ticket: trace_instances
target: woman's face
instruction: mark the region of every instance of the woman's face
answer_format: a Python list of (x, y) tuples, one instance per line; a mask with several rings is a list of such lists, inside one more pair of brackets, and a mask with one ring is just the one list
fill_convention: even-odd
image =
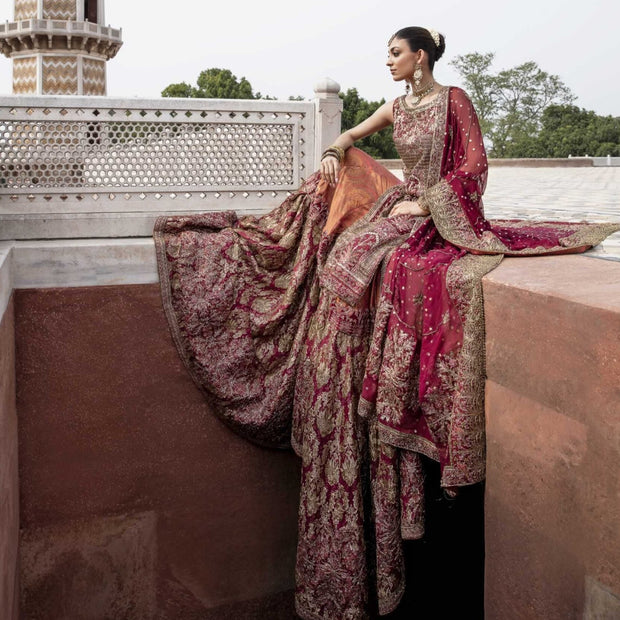
[(393, 38), (388, 45), (388, 59), (386, 63), (392, 75), (394, 81), (401, 81), (405, 79), (411, 79), (415, 66), (420, 61), (420, 51), (412, 52), (407, 41), (402, 39)]

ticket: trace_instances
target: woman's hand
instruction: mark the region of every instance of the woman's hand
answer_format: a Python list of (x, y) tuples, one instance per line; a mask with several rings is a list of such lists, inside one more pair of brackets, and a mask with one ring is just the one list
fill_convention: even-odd
[(401, 215), (405, 214), (424, 217), (429, 215), (428, 211), (419, 205), (418, 201), (401, 201), (394, 207), (390, 213), (390, 216)]
[(338, 175), (341, 166), (340, 162), (336, 156), (326, 156), (321, 162), (320, 169), (322, 178), (326, 181), (331, 185), (335, 185), (338, 180)]

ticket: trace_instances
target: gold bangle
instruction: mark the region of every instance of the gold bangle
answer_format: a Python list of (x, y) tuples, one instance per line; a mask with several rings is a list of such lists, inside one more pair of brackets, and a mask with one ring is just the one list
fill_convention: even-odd
[(345, 150), (341, 147), (334, 145), (332, 145), (325, 150), (322, 155), (321, 160), (329, 156), (335, 156), (341, 164), (345, 158)]

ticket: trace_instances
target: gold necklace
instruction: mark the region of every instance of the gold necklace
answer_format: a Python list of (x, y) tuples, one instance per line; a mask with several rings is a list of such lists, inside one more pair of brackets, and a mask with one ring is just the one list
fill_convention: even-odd
[(429, 94), (433, 90), (435, 83), (432, 79), (429, 84), (423, 88), (417, 91), (412, 91), (412, 95), (411, 106), (415, 106), (418, 105), (422, 98)]

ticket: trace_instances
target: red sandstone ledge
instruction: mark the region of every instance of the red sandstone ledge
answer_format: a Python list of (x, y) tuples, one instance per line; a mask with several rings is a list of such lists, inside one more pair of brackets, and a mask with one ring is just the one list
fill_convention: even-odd
[(485, 619), (491, 620), (620, 618), (620, 531), (618, 527), (620, 475), (620, 391), (617, 378), (620, 361), (620, 264), (581, 256), (509, 258), (484, 279), (487, 367), (486, 406), (487, 432), (487, 475), (485, 505), (486, 577), (485, 582)]
[(615, 261), (606, 261), (581, 255), (567, 255), (565, 256), (520, 257), (503, 259), (501, 265), (484, 277), (485, 292), (490, 285), (500, 285), (524, 290), (534, 294), (549, 296), (614, 312), (620, 312), (620, 264)]
[[(143, 607), (133, 617), (149, 617), (153, 609), (169, 618), (252, 618), (259, 608), (274, 619), (291, 617), (290, 589), (294, 566), (299, 464), (293, 455), (262, 450), (229, 433), (209, 412), (178, 358), (166, 327), (157, 284), (20, 290), (14, 295), (20, 440), (23, 610), (28, 618), (62, 600), (65, 617), (101, 616), (103, 607), (112, 611), (105, 617), (120, 617), (137, 600)], [(620, 617), (620, 496), (615, 492), (620, 481), (620, 393), (617, 380), (620, 346), (620, 263), (579, 256), (509, 258), (484, 279), (487, 352), (488, 475), (486, 505), (486, 620)], [(4, 554), (5, 579), (15, 574), (17, 519), (13, 519), (10, 554)], [(6, 412), (16, 421), (13, 394)], [(109, 587), (102, 592), (100, 574)]]

